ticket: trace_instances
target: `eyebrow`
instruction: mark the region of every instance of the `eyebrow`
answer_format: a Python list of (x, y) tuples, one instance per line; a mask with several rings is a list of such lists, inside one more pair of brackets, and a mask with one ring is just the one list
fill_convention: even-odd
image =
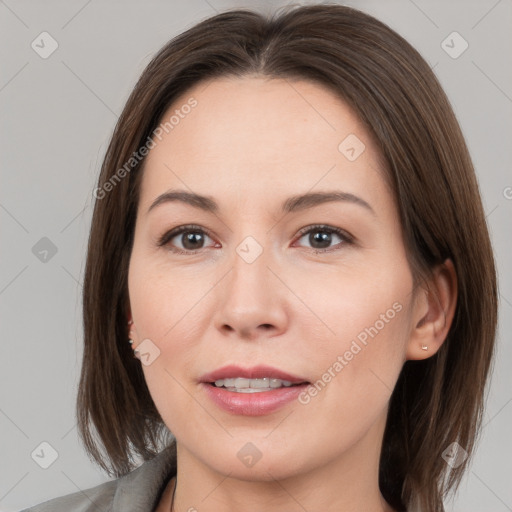
[[(353, 194), (340, 191), (331, 191), (327, 192), (316, 192), (293, 196), (284, 201), (281, 208), (283, 213), (290, 213), (300, 211), (330, 202), (346, 202), (361, 206), (375, 215), (375, 212), (368, 202)], [(161, 204), (172, 202), (181, 202), (200, 209), (207, 212), (216, 213), (219, 211), (219, 207), (213, 198), (186, 191), (174, 190), (170, 190), (158, 196), (148, 209), (147, 214)]]

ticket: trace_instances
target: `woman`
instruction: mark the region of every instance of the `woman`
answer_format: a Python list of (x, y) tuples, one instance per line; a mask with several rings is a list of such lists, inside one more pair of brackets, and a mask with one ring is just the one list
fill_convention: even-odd
[[(292, 8), (269, 20), (251, 11), (229, 11), (202, 22), (169, 42), (146, 68), (124, 108), (106, 154), (98, 184), (90, 236), (84, 286), (85, 347), (77, 407), (81, 436), (92, 459), (117, 479), (87, 491), (49, 501), (30, 510), (217, 511), (231, 510), (442, 511), (446, 492), (455, 490), (469, 461), (480, 424), (484, 390), (493, 356), (497, 305), (494, 261), (475, 175), (465, 142), (446, 96), (425, 60), (403, 39), (384, 24), (356, 10), (335, 4)], [(134, 455), (146, 461), (137, 470)]]

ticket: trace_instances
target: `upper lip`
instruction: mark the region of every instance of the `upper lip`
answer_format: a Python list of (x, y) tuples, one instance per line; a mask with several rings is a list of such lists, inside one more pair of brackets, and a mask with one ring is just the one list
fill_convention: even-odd
[(245, 368), (235, 365), (229, 365), (217, 369), (211, 372), (206, 374), (201, 377), (201, 382), (211, 383), (221, 379), (242, 377), (240, 378), (254, 379), (267, 377), (289, 381), (293, 384), (307, 382), (307, 380), (298, 376), (291, 374), (270, 366), (261, 365)]

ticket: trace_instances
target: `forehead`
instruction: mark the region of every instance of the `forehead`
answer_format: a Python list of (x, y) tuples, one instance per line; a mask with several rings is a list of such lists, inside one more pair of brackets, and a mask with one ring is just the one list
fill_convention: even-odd
[(380, 155), (363, 124), (345, 102), (328, 89), (318, 84), (303, 80), (273, 79), (258, 77), (222, 78), (198, 84), (174, 101), (161, 120), (159, 138), (154, 138), (155, 145), (146, 157), (140, 202), (147, 206), (155, 196), (170, 188), (190, 188), (195, 192), (223, 196), (229, 191), (244, 191), (246, 201), (267, 199), (274, 194), (280, 197), (284, 194), (304, 192), (316, 188), (338, 188), (342, 186), (349, 192), (361, 191), (365, 188), (383, 192), (384, 180)]

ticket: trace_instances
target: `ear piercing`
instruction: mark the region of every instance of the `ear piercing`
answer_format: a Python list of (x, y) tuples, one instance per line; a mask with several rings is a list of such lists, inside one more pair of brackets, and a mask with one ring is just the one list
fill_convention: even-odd
[(422, 350), (426, 351), (428, 350), (428, 346), (427, 345), (423, 345), (421, 346)]
[[(133, 349), (133, 347), (132, 347), (134, 354), (134, 358), (140, 359), (139, 355), (139, 351), (137, 349)], [(132, 345), (134, 341), (130, 338), (131, 339), (128, 339), (129, 344)], [(129, 320), (131, 321), (128, 321), (128, 325), (130, 325), (130, 327), (133, 323), (133, 320)], [(131, 333), (131, 328), (130, 330), (130, 335)]]
[[(139, 355), (139, 351), (137, 349), (133, 349), (134, 355), (135, 358), (140, 359)], [(128, 340), (131, 346), (133, 344), (133, 340), (131, 339)]]

